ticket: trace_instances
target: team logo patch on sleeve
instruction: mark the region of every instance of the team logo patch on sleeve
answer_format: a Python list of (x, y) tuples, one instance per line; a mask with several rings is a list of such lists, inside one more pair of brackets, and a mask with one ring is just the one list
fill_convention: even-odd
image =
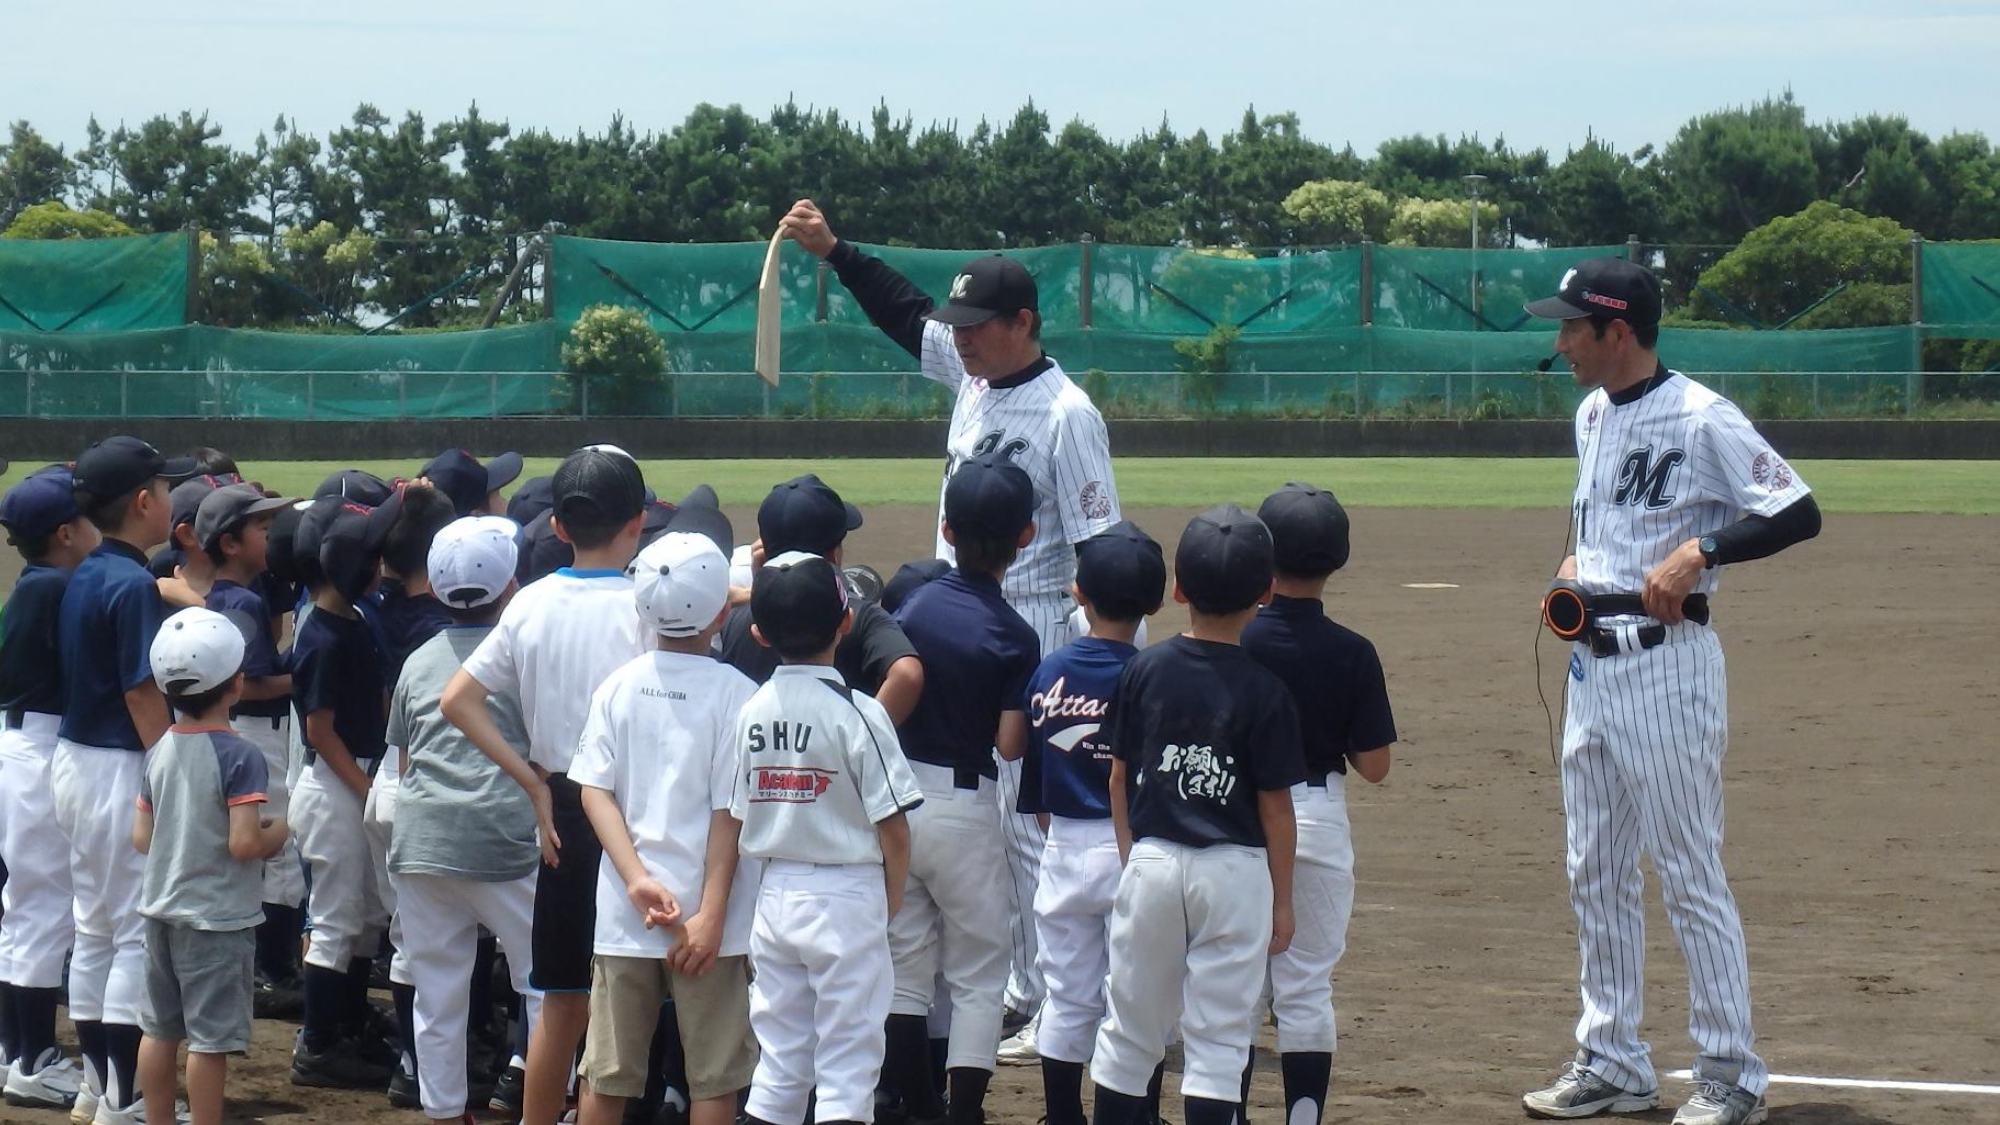
[(1112, 508), (1112, 499), (1108, 488), (1100, 481), (1090, 481), (1081, 488), (1078, 498), (1079, 508), (1087, 518), (1095, 520), (1109, 518)]
[(828, 790), (837, 771), (808, 768), (776, 767), (751, 767), (750, 778), (752, 788), (751, 803), (789, 803), (808, 804), (813, 803)]
[(1784, 460), (1767, 449), (1756, 454), (1751, 465), (1752, 480), (1759, 486), (1765, 486), (1775, 491), (1781, 491), (1790, 487), (1794, 480), (1792, 471)]

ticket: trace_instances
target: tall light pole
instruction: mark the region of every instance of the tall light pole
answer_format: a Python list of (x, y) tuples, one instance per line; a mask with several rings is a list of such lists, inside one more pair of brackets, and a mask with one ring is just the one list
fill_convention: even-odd
[(1470, 243), (1473, 264), (1471, 288), (1472, 307), (1474, 314), (1473, 330), (1478, 331), (1480, 327), (1481, 297), (1477, 252), (1479, 248), (1478, 225), (1478, 203), (1480, 192), (1487, 179), (1485, 175), (1473, 173), (1462, 176), (1467, 192), (1471, 234)]

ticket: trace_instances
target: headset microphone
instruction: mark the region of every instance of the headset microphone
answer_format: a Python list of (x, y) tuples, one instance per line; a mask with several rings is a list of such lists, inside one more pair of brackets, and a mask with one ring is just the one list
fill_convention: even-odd
[(1536, 370), (1540, 373), (1548, 373), (1557, 359), (1561, 357), (1561, 353), (1555, 353), (1539, 361)]

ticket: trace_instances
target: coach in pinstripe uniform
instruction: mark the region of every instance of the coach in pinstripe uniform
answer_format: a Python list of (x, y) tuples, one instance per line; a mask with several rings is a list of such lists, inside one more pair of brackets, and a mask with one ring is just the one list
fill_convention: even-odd
[(1655, 1072), (1639, 1027), (1643, 1001), (1643, 848), (1658, 873), (1670, 922), (1689, 968), (1690, 1032), (1698, 1047), (1695, 1095), (1676, 1113), (1675, 1125), (1753, 1125), (1764, 1120), (1768, 1067), (1754, 1050), (1744, 933), (1721, 861), (1723, 830), (1722, 764), (1728, 736), (1723, 652), (1708, 620), (1722, 566), (1763, 558), (1818, 533), (1821, 516), (1807, 486), (1729, 400), (1661, 364), (1656, 353), (1661, 305), (1659, 284), (1650, 272), (1621, 258), (1588, 260), (1566, 273), (1557, 295), (1526, 306), (1532, 315), (1562, 321), (1557, 346), (1588, 393), (1575, 416), (1580, 473), (1573, 500), (1575, 552), (1564, 561), (1557, 580), (1579, 586), (1587, 610), (1569, 662), (1562, 771), (1571, 898), (1578, 918), (1583, 1002), (1576, 1057), (1552, 1086), (1525, 1095), (1524, 1108), (1535, 1116), (1566, 1118), (1648, 1110), (1660, 1102)]
[[(783, 220), (784, 233), (830, 265), (873, 322), (920, 362), (922, 374), (955, 392), (944, 478), (970, 458), (998, 451), (1027, 471), (1034, 485), (1036, 535), (1006, 574), (1002, 595), (1038, 633), (1044, 656), (1075, 639), (1069, 622), (1076, 546), (1121, 519), (1104, 420), (1086, 393), (1042, 349), (1036, 282), (1019, 263), (998, 255), (975, 258), (954, 278), (948, 303), (940, 306), (886, 263), (837, 238), (814, 202), (802, 199)], [(1006, 1003), (1018, 1013), (1037, 1011), (1044, 990), (1036, 973), (1032, 902), (1044, 836), (1033, 817), (1018, 813), (1019, 763), (1002, 763), (999, 791), (1009, 858), (1013, 951)], [(1002, 1048), (1007, 1061), (1034, 1061), (1032, 1025)], [(940, 531), (937, 547), (940, 558), (954, 558)]]

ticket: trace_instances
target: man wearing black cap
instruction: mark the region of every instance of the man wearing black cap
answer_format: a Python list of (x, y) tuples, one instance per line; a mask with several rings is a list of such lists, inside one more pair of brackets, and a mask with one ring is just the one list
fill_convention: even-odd
[[(1042, 349), (1037, 285), (1020, 263), (997, 255), (972, 259), (954, 279), (947, 303), (940, 306), (889, 266), (835, 236), (815, 203), (801, 199), (782, 222), (783, 232), (829, 264), (874, 323), (920, 362), (922, 374), (955, 392), (947, 443), (946, 481), (967, 459), (1000, 452), (1027, 471), (1034, 486), (1036, 535), (1009, 571), (1001, 592), (1037, 632), (1044, 655), (1072, 641), (1069, 590), (1075, 576), (1075, 546), (1121, 519), (1105, 424), (1091, 400)], [(1015, 812), (1019, 789), (1018, 765), (1005, 765), (998, 788), (1011, 867), (1010, 891), (1015, 949), (1008, 1004), (1023, 1013), (1037, 1009), (1043, 988), (1035, 972), (1031, 901), (1043, 840), (1036, 821)], [(1017, 1044), (1009, 1057), (1023, 1061), (1033, 1058), (1031, 1045)], [(941, 558), (954, 559), (951, 546), (940, 537), (936, 548)]]
[(56, 1022), (65, 962), (73, 941), (70, 853), (54, 812), (50, 775), (63, 703), (57, 635), (60, 606), (72, 572), (100, 541), (96, 529), (79, 514), (68, 466), (52, 466), (17, 483), (0, 502), (0, 523), (27, 566), (6, 602), (0, 641), (0, 707), (5, 709), (5, 731), (0, 733), (0, 857), (9, 873), (0, 896), (0, 1052), (0, 1074), (10, 1104), (62, 1109), (74, 1101), (82, 1076), (56, 1045)]
[(192, 474), (191, 460), (170, 460), (137, 437), (117, 436), (97, 443), (80, 455), (72, 472), (78, 507), (103, 536), (103, 542), (77, 567), (63, 596), (57, 633), (65, 703), (50, 777), (58, 823), (69, 838), (77, 933), (69, 979), (69, 1003), (91, 1081), (79, 1098), (98, 1095), (113, 1113), (128, 1112), (138, 1101), (137, 1064), (144, 971), (143, 921), (138, 912), (144, 862), (129, 843), (146, 753), (165, 733), (170, 722), (165, 698), (151, 676), (150, 646), (165, 616), (165, 606), (147, 564), (147, 552), (166, 540), (169, 520), (168, 486)]
[[(876, 698), (896, 723), (901, 724), (915, 707), (923, 687), (922, 664), (899, 624), (881, 606), (863, 601), (855, 604), (853, 624), (836, 648), (835, 663), (846, 683)], [(846, 534), (862, 525), (862, 514), (814, 475), (808, 474), (775, 486), (758, 508), (758, 532), (767, 558), (794, 551), (820, 555), (839, 567)], [(757, 643), (750, 633), (751, 614), (732, 614), (721, 633), (720, 658), (760, 684), (768, 681), (779, 660), (775, 650)]]
[(1708, 615), (1721, 566), (1765, 557), (1818, 533), (1821, 517), (1808, 487), (1729, 400), (1661, 364), (1656, 352), (1662, 299), (1653, 274), (1621, 258), (1582, 262), (1564, 276), (1557, 294), (1526, 306), (1531, 315), (1561, 321), (1557, 344), (1588, 393), (1575, 416), (1580, 471), (1572, 508), (1575, 548), (1556, 576), (1586, 605), (1569, 665), (1562, 767), (1571, 897), (1578, 921), (1584, 1013), (1576, 1029), (1580, 1050), (1553, 1085), (1523, 1097), (1529, 1113), (1559, 1119), (1649, 1109), (1660, 1101), (1655, 1072), (1640, 1032), (1643, 904), (1639, 857), (1643, 848), (1660, 876), (1667, 910), (1689, 968), (1697, 1092), (1676, 1114), (1676, 1125), (1743, 1125), (1764, 1120), (1768, 1066), (1754, 1051), (1743, 927), (1721, 863), (1723, 823), (1722, 762), (1727, 741), (1723, 654)]

